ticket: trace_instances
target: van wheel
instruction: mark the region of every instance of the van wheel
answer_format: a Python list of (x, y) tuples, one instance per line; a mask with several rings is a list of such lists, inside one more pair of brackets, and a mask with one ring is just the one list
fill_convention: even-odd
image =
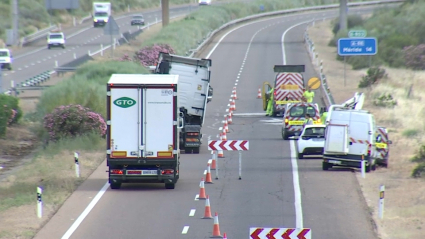
[(282, 128), (282, 138), (285, 140), (289, 140), (289, 137), (284, 128)]
[(322, 162), (322, 170), (327, 171), (329, 168), (329, 164), (325, 162)]
[(303, 159), (303, 154), (302, 153), (298, 153), (298, 159)]
[(367, 173), (371, 171), (371, 164), (367, 165), (365, 168), (365, 172), (367, 172)]
[(110, 188), (113, 189), (120, 189), (121, 185), (121, 183), (117, 182), (114, 182), (110, 183)]
[(168, 189), (174, 189), (175, 187), (175, 183), (165, 183), (165, 188)]
[(374, 172), (376, 169), (376, 164), (373, 164), (371, 167), (371, 168)]

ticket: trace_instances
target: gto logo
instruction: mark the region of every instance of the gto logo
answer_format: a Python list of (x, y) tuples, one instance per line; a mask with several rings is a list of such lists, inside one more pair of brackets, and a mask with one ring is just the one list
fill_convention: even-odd
[(113, 103), (117, 106), (123, 108), (127, 108), (132, 106), (136, 104), (136, 101), (128, 97), (123, 97), (116, 99)]

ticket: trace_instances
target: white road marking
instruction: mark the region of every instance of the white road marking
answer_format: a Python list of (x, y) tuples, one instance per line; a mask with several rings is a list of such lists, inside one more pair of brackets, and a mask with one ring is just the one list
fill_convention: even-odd
[(195, 215), (196, 209), (191, 209), (189, 215), (191, 217)]
[(207, 173), (207, 170), (204, 170), (204, 175), (208, 174)]
[(199, 194), (197, 194), (196, 193), (195, 198), (194, 200), (197, 201), (199, 200)]
[(263, 116), (266, 114), (263, 112), (261, 113), (233, 113), (233, 116)]
[[(209, 159), (208, 162), (208, 164), (212, 164), (212, 159)], [(212, 151), (211, 150), (211, 152), (212, 152)]]
[[(298, 167), (296, 154), (295, 145), (294, 141), (290, 141), (291, 159), (293, 179), (294, 192), (295, 198), (294, 196), (295, 202), (294, 200), (296, 219), (296, 228), (303, 228), (303, 219), (302, 206), (301, 193), (299, 179)], [(292, 29), (303, 24), (309, 23), (312, 21), (310, 20), (311, 21), (306, 21), (293, 25), (284, 31), (281, 38), (282, 53), (283, 59), (283, 65), (287, 64), (285, 47), (284, 42), (285, 37), (288, 32)]]
[(105, 184), (86, 208), (83, 212), (72, 225), (62, 237), (61, 239), (68, 239), (74, 232), (85, 218), (94, 207), (106, 191), (109, 186), (109, 182), (106, 182)]
[(189, 226), (184, 226), (183, 231), (182, 229), (182, 234), (187, 234), (188, 230), (189, 230)]

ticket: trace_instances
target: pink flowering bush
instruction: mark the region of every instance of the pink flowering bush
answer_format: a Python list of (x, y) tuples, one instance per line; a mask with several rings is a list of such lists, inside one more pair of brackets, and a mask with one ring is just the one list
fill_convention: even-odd
[(44, 117), (44, 127), (48, 132), (50, 140), (54, 141), (62, 138), (69, 137), (73, 137), (93, 132), (97, 133), (103, 137), (106, 133), (106, 125), (105, 121), (101, 115), (97, 113), (90, 111), (90, 109), (79, 105), (68, 105), (64, 106), (60, 106), (54, 109), (52, 113), (48, 114)]
[(6, 133), (7, 127), (17, 123), (22, 116), (22, 111), (19, 106), (19, 99), (13, 96), (6, 95), (4, 94), (0, 94), (0, 137), (2, 137), (6, 135)]
[(164, 52), (172, 54), (176, 54), (174, 50), (170, 45), (166, 44), (155, 44), (152, 46), (148, 46), (144, 47), (135, 53), (134, 58), (135, 61), (139, 62), (144, 66), (146, 67), (151, 66), (157, 64), (158, 57), (160, 52)]

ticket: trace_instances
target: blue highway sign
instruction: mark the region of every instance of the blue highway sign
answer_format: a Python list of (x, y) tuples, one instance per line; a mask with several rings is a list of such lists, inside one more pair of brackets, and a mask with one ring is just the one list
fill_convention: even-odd
[(338, 41), (338, 54), (341, 56), (346, 56), (367, 55), (375, 55), (377, 52), (377, 42), (376, 38), (340, 38)]

